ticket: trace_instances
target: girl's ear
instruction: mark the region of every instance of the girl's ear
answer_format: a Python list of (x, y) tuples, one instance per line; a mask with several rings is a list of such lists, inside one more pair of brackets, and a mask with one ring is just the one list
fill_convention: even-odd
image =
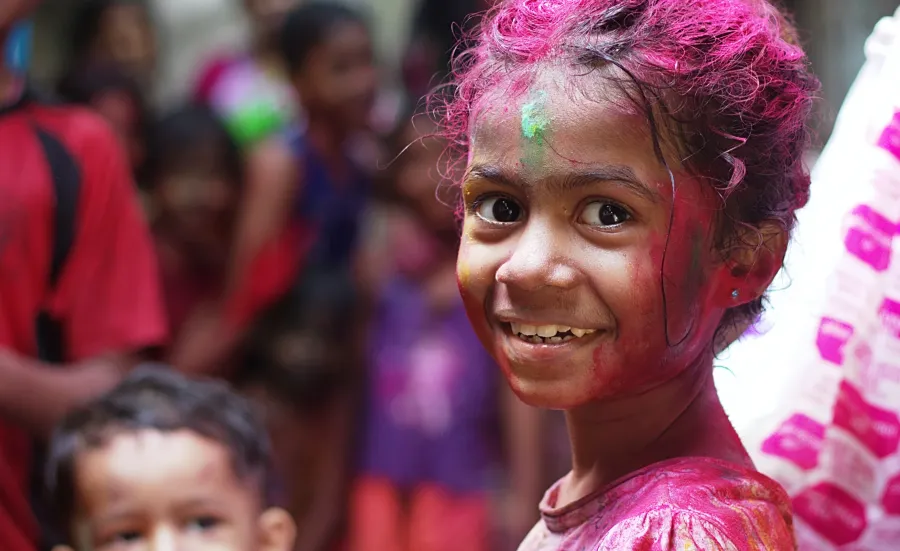
[(259, 551), (290, 551), (294, 548), (296, 537), (296, 525), (290, 514), (283, 509), (273, 507), (263, 512), (258, 521), (259, 535)]
[(783, 265), (789, 238), (788, 233), (782, 224), (776, 221), (766, 221), (757, 226), (739, 227), (733, 244), (730, 249), (727, 264), (730, 270), (728, 284), (723, 291), (727, 296), (722, 297), (725, 305), (732, 307), (752, 302), (764, 294)]

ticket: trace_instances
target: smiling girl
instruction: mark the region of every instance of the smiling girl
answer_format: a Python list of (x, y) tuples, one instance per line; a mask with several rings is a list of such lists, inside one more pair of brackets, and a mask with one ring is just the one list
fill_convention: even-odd
[(719, 402), (712, 376), (714, 354), (760, 313), (765, 291), (781, 266), (797, 210), (808, 201), (809, 176), (801, 160), (809, 139), (805, 126), (818, 85), (786, 19), (764, 0), (505, 0), (486, 15), (475, 47), (459, 60), (457, 96), (446, 106), (445, 123), (468, 160), (463, 186), (465, 218), (457, 272), (468, 314), (483, 344), (492, 352), (517, 395), (530, 405), (565, 410), (573, 457), (572, 471), (549, 490), (541, 505), (542, 519), (522, 545), (521, 550), (786, 550), (795, 548), (789, 499), (779, 485), (756, 472)]

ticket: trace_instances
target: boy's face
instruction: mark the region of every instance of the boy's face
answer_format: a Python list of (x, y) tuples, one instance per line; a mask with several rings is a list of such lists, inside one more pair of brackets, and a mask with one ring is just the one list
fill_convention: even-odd
[(75, 551), (289, 551), (293, 546), (295, 533), (292, 519), (283, 510), (273, 509), (263, 512), (258, 481), (241, 478), (235, 473), (228, 449), (220, 444), (186, 430), (167, 433), (151, 430), (116, 435), (107, 445), (82, 453), (77, 459), (75, 473), (77, 503), (71, 531)]

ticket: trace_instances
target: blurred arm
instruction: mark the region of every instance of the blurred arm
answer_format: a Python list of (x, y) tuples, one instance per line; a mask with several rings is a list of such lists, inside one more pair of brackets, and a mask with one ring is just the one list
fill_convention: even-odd
[(509, 461), (510, 485), (511, 493), (508, 504), (510, 536), (515, 543), (522, 540), (538, 519), (538, 506), (543, 490), (542, 486), (541, 411), (526, 405), (517, 398), (507, 385), (503, 384), (501, 389), (505, 432)]

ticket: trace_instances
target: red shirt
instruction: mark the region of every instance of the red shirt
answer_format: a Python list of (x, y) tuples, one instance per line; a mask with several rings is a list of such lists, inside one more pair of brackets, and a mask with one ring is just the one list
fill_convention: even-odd
[[(72, 362), (115, 351), (129, 352), (163, 342), (166, 332), (156, 261), (125, 156), (111, 130), (100, 118), (85, 110), (27, 104), (0, 115), (0, 346), (28, 356), (36, 355), (35, 318), (43, 307), (62, 322), (68, 358)], [(4, 551), (34, 551), (36, 531), (28, 499), (31, 440), (28, 434), (0, 418), (0, 548)], [(61, 142), (80, 167), (80, 185), (74, 241), (56, 289), (48, 289), (55, 198), (49, 166), (33, 126), (37, 125)]]

